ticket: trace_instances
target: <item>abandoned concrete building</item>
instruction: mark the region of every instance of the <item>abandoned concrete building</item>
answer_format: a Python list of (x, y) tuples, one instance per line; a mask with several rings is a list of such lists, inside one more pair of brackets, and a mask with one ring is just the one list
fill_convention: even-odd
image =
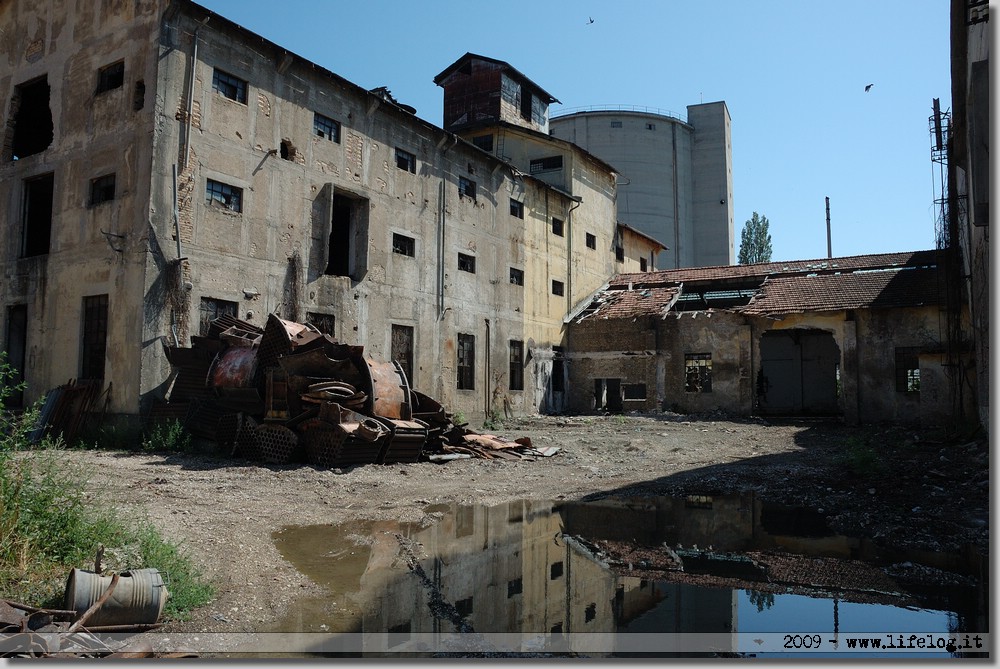
[(551, 134), (580, 146), (612, 164), (620, 172), (617, 210), (620, 221), (656, 238), (669, 247), (669, 252), (660, 256), (660, 269), (734, 264), (735, 258), (731, 125), (727, 103), (721, 101), (687, 106), (686, 119), (674, 113), (638, 107), (605, 107), (564, 110), (550, 120)]
[[(721, 411), (738, 414), (840, 416), (847, 422), (899, 421), (903, 423), (942, 424), (973, 413), (975, 388), (961, 380), (976, 376), (968, 341), (949, 342), (945, 275), (938, 250), (777, 263), (686, 269), (619, 275), (568, 320), (569, 409), (576, 411), (669, 410), (686, 413)], [(968, 333), (968, 311), (962, 309), (961, 333)]]

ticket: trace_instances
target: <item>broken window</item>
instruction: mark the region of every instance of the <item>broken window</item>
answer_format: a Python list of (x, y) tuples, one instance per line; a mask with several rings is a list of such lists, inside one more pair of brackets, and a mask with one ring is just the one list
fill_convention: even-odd
[(475, 390), (475, 336), (468, 334), (458, 334), (457, 365), (458, 374), (457, 383), (457, 388), (461, 390)]
[(488, 134), (486, 135), (481, 135), (473, 138), (472, 143), (477, 147), (488, 152), (492, 152), (493, 148), (493, 134)]
[(648, 262), (646, 258), (641, 258), (639, 259), (640, 267), (640, 271), (642, 272), (646, 272), (648, 268)]
[(552, 280), (552, 294), (558, 296), (564, 296), (564, 282), (556, 280)]
[(642, 383), (634, 383), (632, 384), (624, 384), (622, 388), (623, 390), (625, 400), (646, 400), (646, 384)]
[(7, 312), (6, 350), (7, 354), (6, 362), (10, 365), (12, 371), (3, 405), (6, 408), (19, 408), (23, 406), (23, 389), (21, 385), (24, 380), (24, 372), (26, 352), (27, 322), (27, 304), (17, 304), (8, 307)]
[(416, 173), (416, 159), (414, 154), (401, 149), (397, 147), (395, 151), (396, 164), (398, 168), (412, 173)]
[(392, 243), (392, 249), (394, 253), (414, 257), (415, 255), (415, 240), (411, 237), (393, 232)]
[(199, 327), (199, 334), (203, 336), (208, 335), (211, 322), (216, 319), (225, 316), (237, 317), (238, 309), (238, 305), (236, 302), (212, 298), (203, 297), (200, 302), (199, 317), (200, 322)]
[(49, 254), (53, 208), (54, 184), (54, 174), (44, 175), (25, 180), (24, 185), (24, 190), (22, 242), (22, 257), (30, 257)]
[(10, 160), (16, 160), (42, 152), (51, 145), (54, 135), (51, 111), (49, 106), (50, 98), (50, 90), (46, 75), (32, 81), (16, 86), (10, 105), (10, 116), (13, 120), (13, 136), (11, 140), (11, 149)]
[(104, 376), (108, 319), (108, 294), (83, 297), (83, 322), (80, 378), (103, 380)]
[(552, 367), (551, 388), (553, 392), (562, 392), (565, 390), (564, 367), (564, 349), (560, 346), (552, 346), (553, 354)]
[(464, 177), (459, 177), (459, 197), (468, 197), (474, 201), (476, 200), (476, 182)]
[(247, 82), (232, 75), (215, 68), (213, 74), (213, 89), (221, 95), (232, 100), (243, 104), (247, 104)]
[(109, 174), (91, 180), (90, 189), (90, 204), (93, 206), (115, 199), (116, 179), (116, 174)]
[(524, 206), (522, 202), (512, 199), (510, 201), (510, 214), (518, 218), (523, 219), (524, 217)]
[(530, 173), (533, 174), (562, 169), (563, 165), (563, 156), (559, 155), (539, 159), (531, 160), (529, 165)]
[(458, 256), (458, 269), (465, 272), (474, 273), (476, 272), (476, 261), (475, 257), (467, 254), (459, 253)]
[(521, 85), (506, 74), (501, 74), (501, 97), (503, 101), (515, 107), (521, 108)]
[(210, 205), (214, 202), (234, 212), (242, 212), (242, 189), (231, 185), (216, 181), (211, 179), (206, 179), (206, 204)]
[(895, 353), (896, 392), (919, 393), (920, 389), (920, 378), (919, 355), (920, 349), (916, 347), (896, 347)]
[(285, 160), (294, 161), (297, 153), (296, 149), (290, 141), (291, 140), (283, 139), (280, 144), (280, 157)]
[(649, 130), (656, 130), (656, 125), (653, 123), (647, 123), (646, 125), (646, 129)]
[(523, 592), (523, 582), (521, 578), (511, 580), (507, 582), (507, 597), (510, 598), (514, 596)]
[(328, 259), (325, 274), (336, 276), (346, 276), (356, 280), (361, 280), (367, 270), (368, 228), (368, 200), (336, 192), (333, 197), (331, 227), (328, 248)]
[(517, 340), (509, 340), (509, 389), (513, 391), (519, 391), (524, 389), (523, 369), (524, 363), (523, 346), (523, 341)]
[(710, 353), (699, 353), (695, 354), (685, 354), (685, 392), (697, 392), (704, 393), (711, 392), (712, 388), (712, 361)]
[(99, 94), (122, 87), (124, 82), (124, 60), (99, 68), (98, 75), (98, 80), (95, 95)]
[(314, 131), (317, 136), (325, 138), (336, 143), (340, 143), (340, 124), (334, 120), (318, 113), (314, 113)]
[(391, 359), (399, 364), (407, 378), (412, 386), (413, 378), (414, 327), (409, 326), (392, 324), (391, 329)]
[(510, 283), (515, 285), (522, 286), (524, 285), (524, 274), (523, 270), (511, 267), (510, 270)]
[(562, 561), (551, 563), (550, 568), (550, 580), (554, 580), (559, 578), (563, 575), (564, 571), (564, 566)]
[(586, 233), (586, 247), (592, 249), (596, 249), (597, 245), (596, 244), (596, 236), (591, 233)]
[(313, 325), (322, 333), (335, 337), (335, 316), (332, 314), (327, 314), (312, 312), (307, 312), (306, 316), (307, 322)]
[(142, 110), (144, 106), (145, 90), (145, 85), (143, 80), (139, 80), (135, 82), (133, 97), (133, 110), (136, 111)]
[(616, 245), (615, 250), (616, 261), (619, 263), (624, 263), (624, 247), (620, 245)]
[(552, 233), (557, 236), (564, 236), (564, 220), (556, 218), (552, 218)]

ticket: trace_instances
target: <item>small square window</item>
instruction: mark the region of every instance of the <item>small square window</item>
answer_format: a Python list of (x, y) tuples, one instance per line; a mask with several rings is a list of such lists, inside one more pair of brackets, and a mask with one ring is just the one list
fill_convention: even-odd
[(115, 199), (116, 185), (116, 174), (109, 174), (92, 180), (90, 190), (90, 202), (91, 206), (97, 205)]
[(315, 312), (307, 312), (306, 316), (307, 322), (313, 325), (322, 333), (335, 337), (335, 326), (336, 322), (335, 315)]
[(564, 296), (564, 284), (562, 281), (554, 280), (552, 282), (552, 294), (559, 296)]
[(471, 142), (477, 147), (488, 152), (492, 152), (493, 148), (493, 135), (491, 134), (474, 137)]
[(685, 354), (685, 392), (707, 393), (712, 391), (712, 359), (710, 353), (699, 353), (695, 354)]
[(220, 182), (210, 179), (206, 179), (206, 204), (211, 205), (214, 203), (234, 212), (242, 212), (242, 189)]
[(524, 217), (524, 206), (522, 202), (512, 199), (510, 201), (510, 214), (518, 218), (523, 219)]
[(314, 132), (317, 136), (322, 137), (328, 140), (336, 143), (340, 143), (340, 124), (336, 121), (323, 115), (318, 113), (314, 113)]
[(98, 74), (98, 82), (95, 94), (98, 94), (122, 87), (124, 80), (124, 61), (120, 61), (99, 69)]
[(510, 270), (510, 283), (515, 285), (522, 286), (524, 285), (524, 274), (523, 270), (511, 267)]
[(213, 89), (221, 95), (232, 100), (243, 104), (247, 104), (247, 82), (223, 71), (215, 69), (213, 73)]
[(467, 254), (459, 253), (458, 256), (458, 269), (465, 272), (474, 273), (476, 272), (476, 261), (475, 257)]
[(552, 220), (552, 234), (559, 236), (564, 236), (564, 222), (562, 219), (554, 218)]
[(468, 197), (474, 201), (476, 200), (476, 182), (464, 177), (459, 177), (459, 197)]
[(646, 272), (648, 268), (648, 262), (646, 258), (641, 258), (639, 259), (640, 265), (640, 271), (642, 272)]
[(559, 578), (563, 575), (564, 571), (564, 566), (562, 561), (558, 561), (560, 562), (555, 562), (550, 565), (550, 580), (554, 580)]
[(624, 262), (624, 247), (618, 245), (615, 249), (616, 260), (619, 264)]
[(392, 249), (394, 253), (412, 257), (415, 257), (415, 241), (413, 238), (397, 233), (393, 233), (392, 242)]
[(510, 598), (514, 596), (523, 592), (523, 584), (521, 578), (519, 578), (508, 581), (508, 586), (507, 597)]
[(412, 173), (416, 173), (416, 160), (415, 155), (399, 148), (395, 148), (396, 163), (398, 168)]
[(646, 125), (646, 129), (649, 130), (656, 130), (656, 125), (653, 123), (647, 123)]
[(586, 233), (586, 247), (592, 249), (596, 249), (596, 236), (590, 233)]

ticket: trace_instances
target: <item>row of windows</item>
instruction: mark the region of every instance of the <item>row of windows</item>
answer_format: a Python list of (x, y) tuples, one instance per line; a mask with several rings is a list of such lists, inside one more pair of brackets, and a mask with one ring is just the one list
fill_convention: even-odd
[[(623, 126), (622, 121), (610, 121), (610, 128), (622, 128)], [(653, 123), (646, 123), (646, 130), (656, 130), (656, 125)]]
[[(475, 390), (475, 335), (459, 333), (457, 337), (457, 389), (462, 390)], [(520, 391), (524, 389), (524, 345), (522, 340), (509, 340), (509, 364), (508, 389), (512, 391)]]

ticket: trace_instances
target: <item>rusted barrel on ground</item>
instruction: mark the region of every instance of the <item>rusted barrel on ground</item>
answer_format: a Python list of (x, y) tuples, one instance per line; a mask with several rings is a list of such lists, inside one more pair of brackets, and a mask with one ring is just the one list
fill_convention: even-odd
[[(115, 588), (105, 603), (86, 620), (83, 627), (115, 625), (150, 624), (156, 623), (162, 613), (163, 607), (169, 595), (160, 572), (155, 567), (122, 572)], [(76, 611), (79, 616), (89, 609), (107, 591), (113, 576), (103, 576), (94, 572), (73, 568), (67, 580), (64, 609)]]

